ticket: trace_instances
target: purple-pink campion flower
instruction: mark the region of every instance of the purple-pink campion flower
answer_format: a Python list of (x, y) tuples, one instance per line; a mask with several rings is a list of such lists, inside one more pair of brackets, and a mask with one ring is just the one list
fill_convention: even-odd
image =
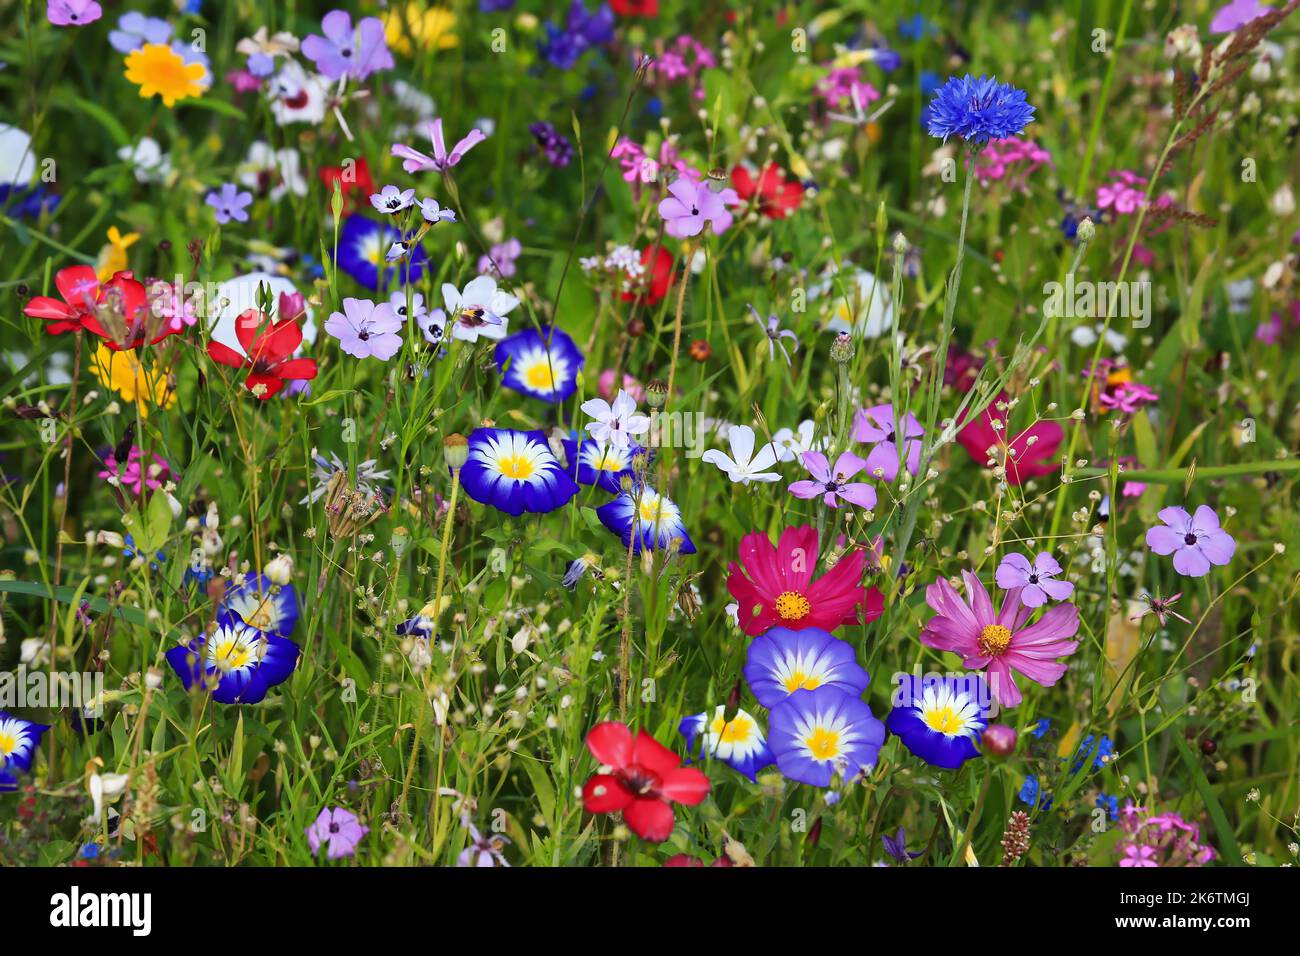
[[(896, 479), (900, 463), (899, 437), (896, 431), (895, 413), (891, 405), (886, 404), (858, 410), (852, 436), (855, 441), (874, 444), (866, 459), (866, 469), (873, 477), (879, 470), (879, 477), (888, 484)], [(913, 476), (917, 473), (922, 446), (920, 439), (924, 434), (924, 428), (913, 414), (909, 412), (900, 416), (896, 424), (901, 427), (906, 468)]]
[(402, 343), (400, 332), (403, 322), (387, 302), (376, 305), (373, 301), (350, 298), (343, 299), (343, 312), (333, 312), (325, 324), (326, 332), (338, 339), (343, 352), (358, 358), (374, 357), (386, 362), (400, 350)]
[(471, 129), (453, 148), (450, 153), (446, 149), (442, 119), (438, 118), (430, 123), (428, 129), (434, 155), (430, 157), (404, 144), (392, 144), (391, 154), (404, 160), (402, 169), (411, 174), (428, 171), (444, 172), (454, 167), (475, 146), (487, 138), (485, 133), (477, 128)]
[(741, 202), (735, 190), (728, 187), (715, 192), (708, 181), (697, 182), (682, 176), (669, 187), (669, 196), (660, 202), (658, 209), (666, 224), (665, 231), (675, 238), (686, 238), (699, 235), (707, 223), (711, 224), (714, 234), (721, 235), (733, 223), (733, 215), (727, 210), (727, 205), (737, 205)]
[(47, 0), (47, 21), (53, 25), (60, 26), (84, 26), (99, 19), (102, 15), (102, 9), (99, 3), (92, 0)]
[(488, 254), (481, 255), (476, 265), (476, 270), (479, 274), (490, 275), (496, 275), (506, 279), (512, 277), (517, 273), (516, 261), (522, 253), (522, 243), (516, 238), (510, 238), (504, 242), (492, 245)]
[(1230, 33), (1246, 25), (1258, 17), (1270, 12), (1273, 8), (1263, 4), (1256, 0), (1233, 0), (1217, 10), (1210, 23), (1210, 32), (1214, 34)]
[(877, 501), (876, 493), (870, 485), (862, 482), (848, 483), (848, 479), (866, 467), (867, 461), (850, 452), (845, 452), (839, 456), (832, 471), (826, 455), (815, 451), (806, 451), (802, 457), (803, 463), (815, 480), (801, 480), (789, 485), (789, 492), (802, 500), (822, 496), (824, 504), (830, 507), (838, 507), (838, 499), (842, 499), (854, 505), (867, 509), (873, 508)]
[(1155, 553), (1161, 555), (1174, 554), (1173, 567), (1179, 574), (1190, 577), (1201, 577), (1208, 573), (1212, 566), (1228, 565), (1235, 551), (1235, 539), (1221, 528), (1218, 516), (1212, 508), (1201, 504), (1192, 516), (1182, 507), (1169, 507), (1158, 512), (1158, 517), (1164, 524), (1149, 529), (1146, 536), (1146, 545)]
[(1144, 203), (1145, 195), (1142, 187), (1146, 187), (1147, 179), (1126, 170), (1111, 174), (1116, 178), (1114, 182), (1105, 183), (1097, 188), (1097, 204), (1099, 209), (1104, 210), (1113, 208), (1119, 214), (1128, 215), (1137, 211)]
[(117, 463), (111, 451), (104, 460), (105, 469), (97, 473), (98, 477), (107, 480), (115, 478), (120, 487), (130, 491), (136, 497), (140, 497), (143, 493), (144, 488), (154, 491), (161, 489), (164, 483), (172, 477), (169, 465), (164, 459), (156, 455), (152, 455), (153, 461), (143, 470), (141, 466), (143, 452), (139, 445), (132, 445), (125, 465)]
[(1004, 590), (1021, 589), (1020, 599), (1028, 608), (1038, 608), (1052, 600), (1065, 600), (1073, 593), (1074, 585), (1069, 582), (1055, 580), (1055, 576), (1062, 573), (1062, 568), (1050, 553), (1042, 552), (1032, 561), (1023, 554), (1015, 553), (1006, 555), (996, 570), (995, 579), (998, 586)]
[(375, 17), (362, 18), (354, 30), (350, 14), (342, 10), (333, 10), (325, 15), (322, 21), (323, 36), (315, 34), (308, 35), (301, 43), (301, 53), (313, 62), (320, 73), (332, 80), (338, 80), (346, 76), (356, 80), (362, 80), (375, 71), (394, 68), (394, 60), (388, 48), (382, 21)]
[(323, 809), (314, 823), (306, 829), (307, 839), (313, 855), (318, 853), (322, 845), (327, 846), (327, 858), (332, 860), (353, 856), (360, 841), (369, 832), (369, 828), (361, 824), (354, 814), (344, 808)]
[(1020, 589), (1009, 591), (999, 611), (995, 612), (991, 598), (979, 578), (971, 571), (963, 571), (966, 600), (942, 577), (927, 587), (926, 602), (935, 612), (919, 637), (925, 646), (961, 655), (964, 667), (985, 670), (993, 696), (1002, 707), (1013, 708), (1023, 700), (1012, 671), (1044, 686), (1053, 686), (1068, 668), (1055, 660), (1075, 653), (1079, 643), (1070, 639), (1078, 632), (1079, 612), (1073, 604), (1056, 604), (1030, 625), (1034, 610), (1023, 603)]

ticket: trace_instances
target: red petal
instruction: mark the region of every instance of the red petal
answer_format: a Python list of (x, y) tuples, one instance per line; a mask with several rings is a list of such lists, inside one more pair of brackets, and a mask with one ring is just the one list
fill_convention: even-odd
[(73, 309), (81, 311), (87, 310), (98, 294), (99, 284), (95, 269), (87, 265), (65, 267), (56, 274), (55, 283), (61, 296)]
[(295, 320), (285, 320), (275, 325), (268, 331), (263, 334), (255, 345), (256, 355), (272, 362), (278, 362), (289, 358), (302, 345), (302, 329)]
[(633, 832), (642, 838), (654, 842), (663, 842), (671, 835), (674, 825), (674, 814), (670, 805), (658, 799), (636, 799), (623, 812), (624, 821)]
[(610, 775), (598, 774), (592, 776), (583, 787), (584, 808), (591, 813), (607, 813), (621, 811), (632, 802), (633, 797), (630, 791), (616, 778)]
[(208, 341), (207, 352), (214, 362), (234, 368), (243, 368), (246, 362), (246, 358), (224, 344), (215, 341)]
[(236, 320), (235, 327), (237, 339), (247, 355), (251, 358), (255, 355), (254, 346), (258, 338), (257, 334), (258, 328), (266, 325), (266, 320), (261, 313), (254, 309), (250, 309), (240, 313)]
[(283, 388), (284, 382), (277, 376), (270, 374), (264, 374), (250, 373), (245, 382), (247, 388), (252, 391), (259, 385), (265, 386), (265, 391), (256, 397), (264, 401), (274, 396)]
[(619, 722), (609, 721), (593, 727), (587, 736), (586, 743), (591, 753), (600, 763), (617, 769), (627, 766), (631, 761), (633, 749), (632, 733), (627, 726)]
[(647, 768), (662, 777), (670, 773), (681, 764), (680, 758), (672, 751), (665, 747), (642, 729), (638, 734), (632, 752), (632, 762)]
[(300, 358), (285, 361), (276, 366), (276, 370), (281, 378), (293, 380), (307, 380), (314, 379), (319, 371), (316, 361), (310, 358)]
[(24, 314), (31, 317), (53, 320), (72, 320), (77, 318), (78, 312), (65, 303), (53, 298), (44, 296), (38, 296), (32, 298), (24, 308)]
[(680, 768), (661, 775), (662, 781), (660, 792), (666, 799), (692, 807), (703, 801), (710, 791), (711, 787), (710, 781), (703, 772), (695, 768)]

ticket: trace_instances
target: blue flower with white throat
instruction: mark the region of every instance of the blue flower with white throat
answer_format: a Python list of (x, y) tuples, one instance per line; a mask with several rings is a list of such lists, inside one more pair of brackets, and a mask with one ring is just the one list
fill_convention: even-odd
[(909, 751), (932, 766), (955, 770), (969, 759), (980, 756), (977, 745), (986, 726), (991, 695), (983, 679), (977, 675), (923, 679), (914, 675), (902, 675), (893, 710), (886, 719), (887, 729), (899, 737)]
[(701, 753), (722, 761), (754, 782), (758, 771), (775, 763), (763, 733), (756, 719), (743, 710), (738, 710), (730, 720), (725, 717), (725, 705), (717, 705), (711, 718), (707, 712), (683, 718), (678, 730), (686, 740), (688, 754), (694, 751), (697, 737), (701, 739)]
[(818, 787), (828, 787), (835, 778), (850, 780), (873, 768), (886, 737), (885, 725), (873, 716), (868, 706), (859, 698), (832, 686), (825, 686), (812, 690), (797, 690), (772, 708), (769, 724), (769, 745), (778, 768), (788, 779)]
[(620, 494), (623, 489), (622, 482), (625, 477), (635, 480), (633, 460), (637, 454), (647, 454), (646, 450), (634, 443), (621, 448), (589, 439), (581, 441), (562, 439), (569, 474), (581, 484), (597, 486), (613, 494)]
[(275, 585), (265, 574), (248, 572), (242, 582), (230, 584), (218, 610), (218, 621), (244, 624), (259, 630), (285, 639), (292, 634), (300, 613), (296, 591), (292, 584)]
[(0, 711), (0, 791), (16, 790), (18, 775), (29, 771), (42, 735), (49, 729), (48, 725), (38, 724)]
[(214, 701), (226, 704), (249, 704), (261, 702), (272, 688), (286, 681), (296, 667), (300, 651), (296, 644), (279, 636), (261, 631), (244, 623), (219, 621), (214, 631), (166, 651), (166, 659), (188, 690), (197, 685), (211, 691)]
[(853, 646), (818, 628), (791, 629), (782, 627), (774, 627), (751, 641), (743, 674), (752, 692), (761, 705), (772, 708), (799, 690), (813, 690), (828, 686), (859, 697), (871, 681), (868, 672), (857, 663)]
[(578, 486), (564, 470), (552, 452), (542, 431), (520, 431), (480, 427), (470, 434), (468, 459), (460, 472), (461, 484), (472, 499), (517, 517), (525, 512), (546, 513), (562, 507), (578, 492)]
[(387, 223), (376, 222), (364, 216), (354, 214), (343, 219), (338, 242), (337, 265), (367, 290), (376, 290), (380, 284), (381, 269), (383, 273), (383, 284), (389, 285), (399, 273), (402, 280), (409, 283), (419, 282), (428, 259), (421, 246), (415, 245), (408, 249), (409, 258), (398, 266), (389, 265), (388, 252), (394, 243), (402, 243), (404, 238), (400, 230)]
[(529, 328), (502, 339), (495, 348), (494, 356), (506, 387), (543, 401), (557, 403), (569, 398), (577, 389), (577, 377), (584, 364), (584, 359), (570, 336), (558, 329), (538, 329)]
[(596, 509), (596, 514), (606, 528), (618, 535), (625, 547), (631, 545), (635, 554), (639, 554), (644, 550), (664, 550), (674, 546), (681, 554), (693, 554), (696, 549), (685, 528), (677, 505), (647, 485), (620, 493), (615, 499)]

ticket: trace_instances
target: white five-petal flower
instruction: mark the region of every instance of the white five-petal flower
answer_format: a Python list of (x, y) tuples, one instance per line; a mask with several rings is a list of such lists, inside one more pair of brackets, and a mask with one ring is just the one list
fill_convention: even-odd
[(729, 429), (727, 437), (731, 450), (731, 457), (717, 449), (710, 449), (703, 454), (702, 461), (716, 465), (734, 483), (747, 484), (752, 481), (773, 482), (780, 480), (780, 474), (765, 470), (777, 464), (778, 451), (772, 443), (766, 443), (754, 454), (755, 434), (750, 426), (738, 425)]
[(626, 448), (631, 442), (631, 437), (648, 431), (650, 427), (650, 418), (637, 414), (637, 402), (621, 388), (612, 405), (601, 398), (593, 398), (583, 403), (581, 410), (595, 420), (585, 426), (595, 441), (620, 449)]

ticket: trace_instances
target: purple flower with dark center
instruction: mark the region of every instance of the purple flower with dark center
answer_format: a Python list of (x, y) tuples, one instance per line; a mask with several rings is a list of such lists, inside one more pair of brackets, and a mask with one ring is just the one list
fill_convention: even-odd
[[(887, 483), (892, 483), (897, 476), (901, 457), (905, 454), (907, 470), (913, 475), (917, 473), (922, 446), (921, 438), (924, 434), (924, 428), (916, 417), (910, 412), (895, 417), (893, 405), (885, 404), (859, 410), (855, 418), (853, 440), (874, 445), (866, 458), (866, 467), (869, 474), (878, 476)], [(900, 456), (897, 428), (901, 428), (903, 451)]]
[(572, 159), (573, 151), (570, 141), (556, 130), (550, 122), (535, 122), (529, 126), (529, 130), (549, 164), (555, 167), (563, 167), (568, 165)]
[(373, 207), (382, 214), (392, 215), (409, 208), (415, 204), (415, 189), (409, 189), (403, 190), (399, 187), (394, 185), (386, 185), (377, 193), (373, 194), (369, 197)]
[(369, 831), (368, 827), (362, 825), (354, 814), (344, 808), (323, 809), (314, 823), (306, 829), (307, 839), (313, 855), (318, 853), (322, 845), (327, 845), (327, 858), (332, 860), (353, 856), (359, 843)]
[(806, 451), (802, 457), (803, 463), (815, 480), (799, 480), (790, 485), (788, 491), (797, 497), (804, 499), (822, 496), (824, 504), (829, 507), (838, 507), (838, 498), (865, 509), (872, 509), (877, 501), (876, 493), (869, 484), (861, 482), (849, 483), (848, 479), (866, 467), (866, 461), (850, 452), (845, 452), (839, 456), (832, 471), (825, 454), (814, 451)]
[(1182, 507), (1168, 507), (1157, 513), (1163, 524), (1149, 529), (1146, 536), (1147, 546), (1155, 553), (1161, 555), (1174, 554), (1173, 565), (1178, 574), (1190, 577), (1201, 577), (1208, 573), (1212, 566), (1228, 565), (1235, 551), (1235, 539), (1221, 528), (1217, 513), (1210, 507), (1201, 505), (1192, 516)]
[(1041, 552), (1032, 562), (1024, 554), (1014, 553), (1006, 555), (996, 570), (995, 579), (998, 586), (1004, 590), (1021, 589), (1020, 600), (1026, 607), (1038, 608), (1052, 600), (1065, 600), (1073, 593), (1074, 585), (1070, 582), (1054, 580), (1062, 571), (1061, 566), (1048, 552)]
[(341, 349), (347, 354), (359, 358), (374, 357), (386, 362), (401, 349), (402, 342), (400, 332), (403, 322), (388, 303), (376, 304), (369, 300), (361, 300), (349, 297), (343, 300), (344, 313), (334, 312), (325, 323), (325, 331), (339, 340)]
[(253, 202), (253, 195), (248, 192), (241, 192), (235, 184), (227, 183), (222, 185), (219, 191), (210, 192), (206, 198), (206, 203), (214, 208), (217, 223), (224, 224), (232, 220), (240, 222), (247, 222), (249, 218), (246, 208)]
[(1034, 118), (1035, 107), (1027, 103), (1025, 92), (1008, 84), (999, 84), (995, 77), (982, 76), (977, 79), (968, 74), (961, 78), (952, 77), (937, 92), (925, 112), (925, 119), (930, 135), (946, 139), (954, 135), (981, 146), (991, 139), (1002, 139), (1020, 134)]
[(900, 826), (892, 838), (887, 834), (882, 834), (882, 842), (886, 853), (899, 863), (905, 863), (922, 855), (920, 851), (913, 852), (906, 849), (907, 838), (904, 828)]
[(354, 30), (350, 14), (342, 10), (332, 10), (322, 20), (323, 35), (311, 34), (302, 41), (301, 48), (302, 54), (312, 61), (320, 73), (332, 80), (338, 80), (346, 76), (360, 81), (375, 71), (394, 68), (394, 61), (388, 48), (382, 21), (374, 17), (362, 18)]
[(83, 26), (99, 19), (102, 15), (102, 9), (99, 3), (89, 0), (47, 0), (47, 21), (53, 25), (60, 26)]
[(716, 235), (721, 235), (733, 223), (733, 215), (727, 210), (727, 205), (738, 205), (740, 201), (735, 189), (727, 188), (715, 192), (707, 181), (698, 183), (686, 177), (681, 177), (668, 188), (669, 196), (660, 202), (658, 209), (666, 224), (665, 231), (676, 239), (698, 236), (708, 222)]

